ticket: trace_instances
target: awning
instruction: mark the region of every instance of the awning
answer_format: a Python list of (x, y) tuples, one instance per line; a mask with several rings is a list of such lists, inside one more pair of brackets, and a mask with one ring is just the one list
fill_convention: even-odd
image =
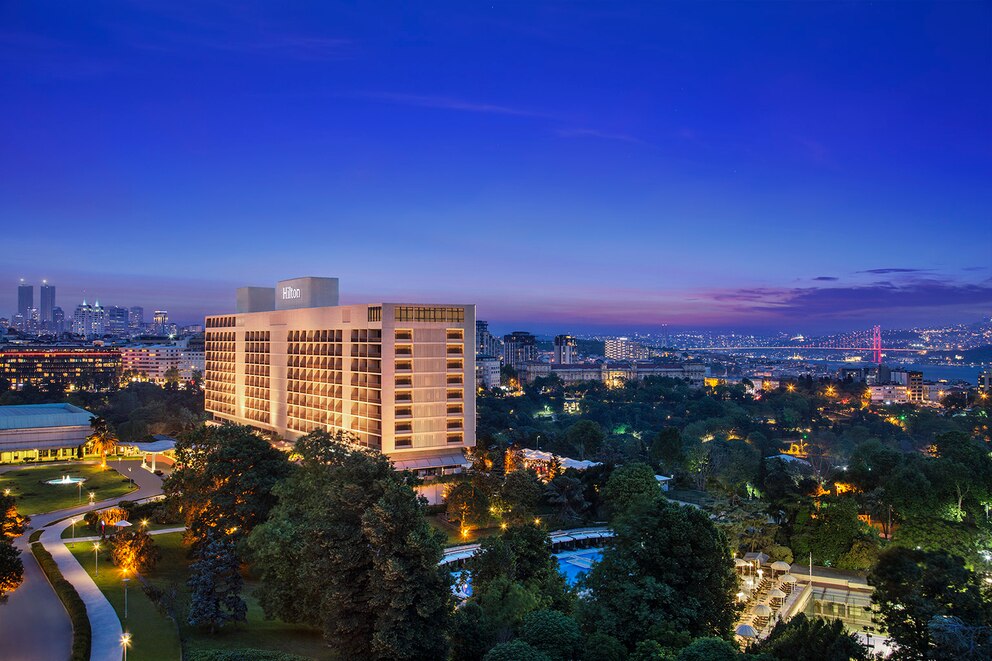
[(171, 439), (167, 440), (160, 440), (145, 442), (122, 443), (121, 445), (135, 447), (139, 452), (158, 453), (175, 449), (176, 441)]
[(468, 468), (472, 465), (462, 454), (449, 454), (447, 455), (393, 461), (394, 470), (409, 470), (413, 471), (434, 468), (451, 468), (455, 467)]

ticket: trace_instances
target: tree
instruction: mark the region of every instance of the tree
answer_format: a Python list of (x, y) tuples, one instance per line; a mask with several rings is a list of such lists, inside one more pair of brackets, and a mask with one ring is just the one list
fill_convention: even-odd
[(163, 486), (170, 503), (180, 511), (188, 528), (187, 534), (196, 547), (216, 532), (231, 537), (236, 543), (267, 518), (269, 512), (278, 500), (273, 490), (275, 485), (292, 471), (285, 454), (257, 435), (250, 427), (226, 423), (218, 427), (202, 427), (182, 436), (176, 446), (176, 467)]
[(580, 520), (584, 512), (589, 508), (589, 504), (584, 495), (585, 488), (580, 479), (564, 475), (558, 475), (545, 487), (545, 497), (548, 503), (556, 508), (559, 520), (566, 525)]
[(650, 455), (653, 462), (662, 466), (670, 472), (680, 465), (683, 461), (682, 442), (681, 435), (677, 427), (666, 427), (656, 434), (650, 446)]
[(119, 441), (109, 424), (103, 417), (95, 416), (90, 419), (91, 433), (86, 437), (87, 446), (90, 452), (101, 455), (102, 467), (107, 468), (107, 455), (114, 452)]
[(677, 657), (677, 661), (734, 661), (740, 658), (740, 654), (736, 646), (727, 640), (715, 637), (704, 637), (695, 640), (680, 651)]
[(177, 367), (171, 367), (166, 370), (164, 377), (165, 380), (168, 385), (175, 386), (179, 384), (180, 380), (180, 375), (179, 371)]
[(443, 536), (431, 528), (407, 474), (396, 472), (384, 454), (352, 447), (346, 434), (315, 431), (296, 442), (300, 466), (274, 489), (279, 500), (266, 522), (257, 527), (247, 539), (254, 568), (261, 581), (255, 593), (267, 616), (320, 627), (327, 642), (344, 658), (395, 659), (443, 658), (447, 652), (445, 638), (451, 607), (450, 574), (440, 566)]
[(650, 636), (651, 631), (663, 625), (695, 637), (707, 635), (729, 636), (737, 608), (735, 596), (737, 589), (729, 548), (723, 535), (702, 511), (669, 503), (659, 495), (652, 499), (640, 499), (614, 521), (614, 536), (607, 547), (600, 562), (596, 563), (586, 576), (583, 584), (590, 594), (579, 603), (580, 619), (587, 627), (616, 637), (629, 646)]
[(470, 600), (461, 607), (456, 609), (452, 617), (451, 628), (451, 661), (475, 661), (483, 657), (487, 651), (493, 646), (495, 639), (495, 632), (485, 612), (476, 600)]
[(643, 463), (630, 463), (615, 469), (608, 478), (603, 495), (603, 499), (614, 513), (620, 513), (643, 499), (653, 500), (660, 491), (660, 486), (655, 476), (654, 470), (648, 465)]
[(606, 436), (601, 426), (594, 421), (583, 419), (570, 426), (565, 433), (565, 441), (572, 451), (578, 454), (580, 459), (584, 460), (586, 456), (594, 454), (601, 448)]
[(157, 563), (161, 555), (151, 536), (144, 530), (119, 532), (112, 537), (111, 544), (111, 558), (113, 563), (127, 572), (143, 572), (153, 568)]
[(455, 519), (459, 521), (463, 528), (472, 525), (478, 525), (487, 514), (489, 502), (484, 492), (469, 481), (462, 481), (454, 484), (448, 489), (445, 497), (446, 513), (449, 519)]
[(515, 470), (506, 475), (500, 490), (500, 500), (509, 508), (510, 520), (518, 522), (531, 518), (540, 501), (545, 488), (533, 470)]
[(552, 556), (550, 538), (547, 532), (535, 524), (525, 524), (510, 527), (501, 534), (483, 540), (478, 551), (466, 562), (472, 575), (473, 589), (484, 592), (489, 584), (503, 578), (515, 583), (519, 583), (534, 591), (543, 606), (565, 611), (570, 609), (572, 594), (564, 578), (558, 570), (557, 559)]
[(624, 661), (627, 656), (626, 650), (622, 643), (613, 637), (599, 632), (594, 632), (586, 638), (581, 650), (579, 658), (583, 661)]
[(520, 633), (520, 638), (535, 648), (543, 652), (553, 661), (567, 661), (574, 658), (580, 641), (580, 633), (578, 625), (574, 619), (558, 611), (550, 610), (539, 610), (530, 613), (524, 618)]
[(748, 652), (783, 661), (860, 661), (868, 658), (865, 648), (854, 635), (847, 632), (841, 620), (837, 619), (830, 621), (819, 618), (808, 618), (805, 614), (801, 613), (786, 622), (780, 620), (774, 627), (768, 637), (755, 644)]
[(26, 518), (18, 513), (14, 496), (0, 494), (0, 604), (6, 602), (9, 594), (19, 587), (23, 580), (23, 564), (20, 558), (20, 550), (13, 546), (13, 541), (24, 532)]
[(548, 656), (522, 640), (518, 639), (498, 644), (494, 647), (483, 657), (483, 661), (551, 661)]
[(841, 497), (831, 501), (824, 499), (820, 508), (815, 513), (808, 511), (797, 519), (791, 542), (792, 549), (797, 557), (806, 557), (812, 551), (814, 563), (830, 566), (836, 566), (840, 558), (851, 549), (856, 539), (865, 538), (872, 533), (865, 531), (857, 516), (857, 504), (850, 498)]
[[(992, 605), (982, 592), (980, 582), (975, 573), (966, 568), (962, 558), (938, 551), (934, 552), (894, 547), (883, 552), (868, 579), (874, 590), (872, 602), (881, 623), (896, 646), (899, 658), (915, 660), (952, 658), (958, 653), (940, 649), (935, 641), (932, 625), (946, 618), (956, 618), (963, 626), (986, 629), (992, 624)], [(977, 658), (989, 658), (992, 650), (986, 647)]]
[(187, 583), (190, 590), (190, 603), (188, 617), (188, 623), (192, 626), (207, 627), (212, 634), (229, 622), (245, 622), (247, 614), (247, 605), (240, 596), (243, 580), (239, 571), (239, 564), (232, 539), (220, 537), (218, 532), (207, 538), (197, 553), (198, 559), (190, 564), (190, 576)]

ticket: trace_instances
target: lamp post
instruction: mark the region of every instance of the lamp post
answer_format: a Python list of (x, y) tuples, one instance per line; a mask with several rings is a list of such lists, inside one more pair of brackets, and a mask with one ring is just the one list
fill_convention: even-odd
[(133, 487), (132, 467), (128, 467), (129, 479), (130, 485)]
[(129, 579), (127, 575), (128, 571), (126, 569), (122, 571), (123, 576), (122, 581), (123, 585), (124, 597), (124, 618), (127, 619), (128, 615), (128, 590), (127, 590)]
[(82, 502), (82, 498), (81, 494), (82, 484), (83, 484), (81, 481), (77, 483), (78, 501), (76, 502), (80, 503)]
[(123, 661), (126, 661), (127, 657), (127, 650), (131, 643), (132, 637), (130, 633), (125, 633), (121, 635), (120, 644), (123, 650)]
[(72, 521), (72, 537), (74, 541), (75, 539), (75, 525), (78, 521), (80, 519), (73, 518)]
[(98, 552), (100, 548), (100, 543), (94, 543), (93, 545), (95, 564), (95, 576), (98, 576)]
[(92, 506), (94, 504), (95, 500), (95, 492), (90, 491), (88, 495), (89, 500), (89, 504)]

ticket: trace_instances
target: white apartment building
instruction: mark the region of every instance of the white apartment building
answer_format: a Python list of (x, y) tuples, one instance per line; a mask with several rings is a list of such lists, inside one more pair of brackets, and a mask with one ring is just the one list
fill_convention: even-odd
[(648, 350), (640, 344), (632, 341), (625, 337), (619, 338), (609, 339), (605, 340), (605, 345), (604, 354), (607, 359), (616, 360), (629, 360), (634, 361), (648, 359)]
[(476, 384), (478, 388), (490, 389), (499, 386), (501, 381), (501, 371), (500, 358), (493, 356), (476, 356)]
[(462, 450), (475, 445), (475, 306), (389, 303), (338, 305), (337, 278), (299, 278), (279, 282), (276, 288), (239, 288), (237, 313), (206, 317), (205, 406), (215, 419), (249, 425), (293, 441), (315, 429), (350, 432), (358, 444), (389, 454), (395, 466), (432, 474), (457, 471), (467, 464)]
[(166, 383), (168, 370), (175, 369), (181, 373), (180, 369), (182, 361), (183, 348), (175, 345), (152, 345), (150, 346), (128, 346), (120, 347), (121, 359), (121, 368), (123, 373), (133, 372), (139, 378), (162, 385)]

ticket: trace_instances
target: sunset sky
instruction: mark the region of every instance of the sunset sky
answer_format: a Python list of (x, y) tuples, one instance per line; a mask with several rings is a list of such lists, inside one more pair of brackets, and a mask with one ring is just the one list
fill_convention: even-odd
[(234, 287), (305, 275), (340, 276), (344, 302), (397, 301), (474, 303), (495, 328), (566, 332), (647, 329), (660, 325), (809, 332), (978, 320), (992, 313), (992, 2), (637, 3), (298, 3), (42, 2), (0, 4), (0, 216), (4, 235), (0, 271), (0, 317), (13, 314), (18, 279), (53, 281), (67, 314), (82, 299), (166, 309), (181, 323), (233, 309)]

